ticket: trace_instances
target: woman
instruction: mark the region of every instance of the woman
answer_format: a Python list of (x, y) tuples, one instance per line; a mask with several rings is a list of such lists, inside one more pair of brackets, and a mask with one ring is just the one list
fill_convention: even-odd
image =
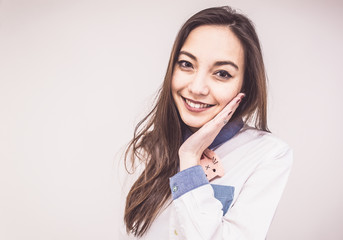
[(174, 44), (164, 82), (153, 110), (137, 125), (134, 137), (127, 149), (125, 159), (130, 161), (132, 168), (141, 162), (144, 166), (139, 176), (132, 186), (127, 196), (124, 219), (127, 233), (135, 238), (156, 239), (265, 239), (267, 232), (288, 177), (292, 161), (292, 153), (288, 146), (269, 132), (266, 117), (266, 78), (260, 45), (252, 22), (245, 16), (237, 13), (229, 7), (218, 7), (203, 10), (191, 17), (180, 30)]

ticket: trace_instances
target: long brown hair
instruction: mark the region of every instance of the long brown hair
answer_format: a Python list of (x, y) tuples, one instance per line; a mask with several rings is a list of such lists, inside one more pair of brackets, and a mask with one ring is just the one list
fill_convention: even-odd
[(197, 27), (204, 25), (228, 25), (235, 35), (239, 38), (244, 49), (245, 68), (243, 84), (241, 91), (245, 93), (246, 97), (234, 114), (233, 118), (243, 117), (246, 122), (252, 122), (257, 129), (268, 131), (266, 114), (266, 75), (259, 40), (252, 22), (245, 16), (236, 12), (228, 6), (205, 9), (197, 13), (187, 20), (178, 33), (172, 49), (165, 78), (162, 86), (158, 93), (156, 102), (151, 112), (138, 123), (135, 129), (134, 135), (125, 152), (125, 165), (128, 172), (130, 172), (127, 164), (129, 160), (132, 171), (137, 162), (145, 164), (145, 168), (132, 187), (127, 196), (124, 218), (127, 232), (130, 232), (136, 236), (142, 236), (148, 229), (164, 205), (170, 201), (171, 192), (169, 186), (169, 178), (177, 173), (179, 164), (178, 151), (182, 143), (182, 129), (184, 125), (179, 115), (171, 94), (171, 81), (174, 69), (180, 50), (191, 31)]

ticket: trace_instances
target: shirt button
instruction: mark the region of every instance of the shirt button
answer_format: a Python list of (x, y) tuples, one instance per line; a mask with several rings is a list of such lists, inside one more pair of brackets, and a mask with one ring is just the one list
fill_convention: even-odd
[(172, 192), (176, 192), (178, 190), (178, 186), (177, 185), (173, 186), (172, 191)]
[(174, 233), (177, 237), (178, 233), (176, 229), (175, 230), (174, 228)]

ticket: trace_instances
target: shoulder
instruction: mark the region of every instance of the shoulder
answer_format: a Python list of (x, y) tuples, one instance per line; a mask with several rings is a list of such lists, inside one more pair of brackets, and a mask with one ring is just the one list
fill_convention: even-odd
[(290, 146), (280, 138), (269, 132), (264, 131), (248, 126), (244, 126), (238, 135), (241, 135), (241, 137), (251, 141), (257, 144), (261, 147), (270, 148), (280, 151), (286, 151), (290, 149)]
[(218, 150), (224, 155), (231, 153), (239, 153), (239, 155), (247, 157), (250, 156), (257, 160), (258, 159), (263, 162), (268, 161), (273, 159), (277, 159), (286, 157), (286, 161), (290, 163), (292, 162), (292, 150), (288, 144), (278, 137), (271, 133), (254, 128), (247, 125), (244, 125), (242, 129), (231, 139), (222, 145)]
[(284, 141), (277, 136), (269, 132), (263, 131), (249, 126), (245, 126), (240, 133), (244, 139), (250, 139), (250, 146), (253, 150), (255, 155), (263, 155), (263, 162), (274, 160), (281, 159), (289, 164), (286, 165), (291, 165), (293, 160), (293, 151), (291, 147)]

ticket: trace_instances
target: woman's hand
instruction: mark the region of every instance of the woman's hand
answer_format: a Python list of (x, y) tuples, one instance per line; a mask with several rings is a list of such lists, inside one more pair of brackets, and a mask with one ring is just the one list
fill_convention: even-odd
[(236, 97), (229, 102), (223, 109), (222, 111), (217, 114), (214, 118), (205, 124), (197, 131), (193, 134), (183, 143), (179, 149), (180, 171), (190, 167), (198, 165), (200, 161), (201, 156), (206, 148), (211, 144), (220, 131), (226, 124), (230, 119), (234, 112), (245, 95), (244, 93), (239, 93)]

